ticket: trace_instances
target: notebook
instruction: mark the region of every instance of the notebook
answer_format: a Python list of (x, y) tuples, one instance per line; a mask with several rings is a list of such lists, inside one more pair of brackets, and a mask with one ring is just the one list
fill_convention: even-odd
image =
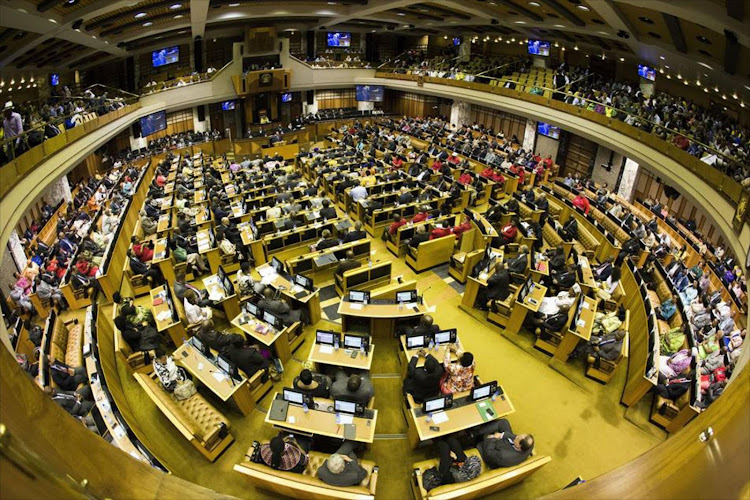
[(345, 424), (344, 427), (344, 439), (353, 440), (356, 438), (356, 424)]
[(288, 402), (282, 399), (275, 399), (272, 404), (269, 415), (269, 419), (277, 421), (286, 421), (289, 404)]

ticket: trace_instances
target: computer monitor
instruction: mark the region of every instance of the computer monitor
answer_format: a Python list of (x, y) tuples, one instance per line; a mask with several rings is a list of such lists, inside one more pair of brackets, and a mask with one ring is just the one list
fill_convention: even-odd
[(229, 375), (229, 376), (234, 378), (237, 377), (237, 369), (236, 365), (229, 360), (220, 355), (218, 355), (216, 363), (217, 367)]
[(438, 397), (425, 400), (423, 404), (423, 413), (431, 413), (445, 410), (451, 407), (452, 403), (452, 395), (442, 395)]
[(276, 328), (278, 328), (281, 326), (281, 322), (280, 318), (279, 318), (272, 313), (268, 311), (264, 311), (263, 314), (263, 321), (264, 321)]
[(339, 333), (331, 331), (323, 330), (316, 330), (316, 343), (320, 344), (333, 345), (339, 341), (340, 341), (340, 337)]
[(342, 400), (334, 399), (334, 411), (353, 415), (357, 415), (362, 413), (364, 409), (362, 405), (355, 402), (346, 401)]
[(426, 343), (425, 341), (426, 337), (423, 335), (415, 335), (411, 336), (407, 336), (406, 339), (407, 349), (416, 349), (424, 347)]
[(251, 302), (247, 302), (244, 307), (247, 312), (257, 318), (260, 316), (260, 308), (255, 304)]
[(313, 281), (311, 278), (298, 274), (294, 276), (294, 283), (299, 286), (308, 290), (312, 291), (314, 288)]
[(357, 335), (344, 334), (344, 347), (350, 349), (364, 349), (366, 352), (368, 349), (369, 341), (368, 337), (361, 336)]
[(472, 389), (471, 394), (471, 400), (476, 401), (487, 398), (493, 395), (497, 390), (498, 386), (497, 381), (491, 381), (493, 382), (486, 383)]
[(455, 343), (457, 339), (457, 329), (448, 329), (450, 330), (445, 330), (435, 333), (434, 338), (434, 342), (438, 345), (451, 343)]
[(276, 271), (276, 272), (280, 274), (283, 273), (284, 267), (283, 263), (277, 258), (273, 257), (270, 263), (271, 267), (273, 267)]
[(199, 339), (198, 337), (194, 336), (190, 338), (190, 341), (195, 348), (200, 352), (205, 355), (210, 355), (210, 347)]
[(369, 302), (370, 294), (368, 291), (360, 291), (351, 290), (349, 293), (349, 302), (361, 303), (365, 304)]
[(292, 389), (284, 388), (282, 394), (283, 399), (291, 404), (303, 405), (306, 402), (309, 407), (312, 403), (312, 397), (302, 392), (298, 391)]
[(401, 291), (396, 293), (396, 303), (415, 303), (418, 299), (417, 290), (409, 290), (407, 291)]

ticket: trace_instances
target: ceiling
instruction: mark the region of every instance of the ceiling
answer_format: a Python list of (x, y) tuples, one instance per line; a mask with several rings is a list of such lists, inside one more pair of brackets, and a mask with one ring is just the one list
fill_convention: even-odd
[(215, 37), (229, 31), (236, 35), (247, 25), (275, 25), (279, 31), (329, 29), (409, 35), (442, 34), (482, 39), (510, 35), (519, 39), (542, 38), (571, 48), (576, 45), (593, 56), (604, 55), (652, 65), (682, 76), (692, 82), (698, 79), (744, 92), (743, 99), (750, 100), (750, 2), (742, 0), (491, 0), (142, 0), (6, 0), (0, 6), (0, 69), (4, 72), (15, 70), (88, 66), (101, 59), (120, 57), (157, 47), (166, 42), (187, 42), (196, 36)]

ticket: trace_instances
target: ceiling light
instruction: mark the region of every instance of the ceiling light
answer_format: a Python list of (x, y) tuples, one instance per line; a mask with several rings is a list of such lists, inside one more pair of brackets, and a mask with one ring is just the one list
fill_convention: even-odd
[(748, 90), (750, 90), (750, 86), (745, 85), (744, 87)]
[(145, 12), (139, 12), (134, 15), (134, 16), (136, 19), (140, 19), (146, 17), (147, 15), (147, 13)]
[(516, 41), (514, 37), (512, 37), (511, 40), (513, 42), (515, 42)]
[(230, 7), (236, 7), (240, 6), (240, 3), (231, 3), (227, 5)]
[(77, 28), (77, 29), (74, 30), (79, 33), (81, 32), (81, 30)]
[(713, 70), (713, 67), (703, 62), (698, 62), (698, 64), (710, 70)]
[(620, 57), (620, 61), (623, 62), (625, 61), (625, 58), (624, 57)]
[(55, 19), (49, 18), (48, 20), (52, 23), (57, 24), (57, 21)]
[(683, 85), (687, 85), (685, 86), (689, 85), (689, 83), (687, 79), (685, 79), (683, 83), (685, 84)]
[(718, 87), (715, 87), (714, 90), (715, 92), (719, 92), (719, 91)]
[(742, 103), (741, 101), (740, 106), (744, 108), (745, 107), (745, 103), (743, 101)]
[(31, 88), (31, 86), (29, 83), (26, 87), (27, 89)]
[(661, 61), (662, 60), (665, 60), (665, 56), (660, 56)]
[(526, 22), (524, 21), (515, 21), (515, 24), (526, 24)]
[(35, 77), (31, 76), (29, 81), (32, 83), (34, 82), (34, 78)]
[(171, 10), (175, 10), (181, 8), (182, 6), (182, 4), (180, 3), (174, 3), (176, 4), (172, 4), (170, 7)]
[(97, 37), (93, 35), (92, 36), (93, 39), (97, 39)]
[(597, 31), (597, 33), (607, 36), (609, 36), (609, 33), (604, 31)]
[(566, 25), (559, 24), (555, 24), (554, 27), (560, 28), (564, 28), (565, 26)]
[(605, 60), (606, 59), (605, 54), (601, 54), (603, 55), (601, 56), (602, 60)]
[(0, 87), (2, 87), (6, 84), (5, 83), (4, 81), (0, 81)]
[(575, 51), (578, 51), (579, 49), (577, 45), (575, 45), (574, 48)]
[(180, 14), (173, 16), (174, 19), (179, 19), (184, 17), (184, 15)]
[(566, 50), (565, 47), (562, 47), (561, 50), (564, 51)]
[(671, 67), (668, 65), (663, 66), (667, 69), (668, 69)]
[(37, 88), (37, 84), (35, 82), (33, 85), (33, 88)]
[(726, 94), (723, 94), (722, 97), (723, 100), (726, 100), (727, 98)]
[(444, 39), (448, 40), (446, 39), (448, 38), (447, 35), (444, 35)]
[(738, 95), (735, 93), (733, 93), (732, 96), (735, 100), (738, 99)]
[(529, 3), (528, 1), (528, 5), (535, 7), (540, 7), (540, 5), (539, 3), (534, 1), (530, 1)]
[(671, 75), (669, 74), (667, 74), (666, 77), (667, 79), (671, 79)]
[(664, 69), (662, 68), (659, 69), (660, 74), (664, 74)]
[(141, 26), (148, 27), (153, 25), (153, 22), (148, 21), (142, 24), (144, 25)]
[(678, 73), (677, 75), (677, 79), (681, 80), (682, 78), (681, 74)]
[(405, 16), (406, 14), (402, 12), (398, 12), (397, 15), (400, 16)]
[(704, 87), (704, 92), (708, 93), (709, 91), (710, 90), (706, 87), (705, 89)]
[(12, 78), (10, 82), (10, 85), (14, 85), (15, 84), (15, 80)]
[(374, 33), (377, 31), (374, 29), (370, 31), (373, 33)]
[(701, 84), (700, 80), (696, 80), (696, 84), (697, 86), (701, 86)]
[(22, 13), (27, 14), (28, 14), (28, 11), (27, 10), (22, 8), (18, 8), (17, 10)]
[(584, 5), (577, 5), (577, 8), (584, 11), (590, 11), (589, 7), (588, 7)]

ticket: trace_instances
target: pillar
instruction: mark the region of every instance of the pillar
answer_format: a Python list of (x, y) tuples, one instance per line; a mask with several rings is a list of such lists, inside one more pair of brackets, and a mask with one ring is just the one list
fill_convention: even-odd
[(43, 196), (45, 201), (53, 206), (61, 202), (61, 201), (65, 203), (72, 201), (72, 195), (67, 177), (68, 176), (63, 176), (48, 186)]
[(628, 158), (626, 158), (625, 164), (623, 170), (617, 189), (618, 194), (629, 201), (632, 201), (634, 194), (640, 168), (639, 164)]
[(454, 101), (451, 107), (450, 121), (451, 125), (458, 127), (471, 124), (471, 106), (469, 103), (461, 101)]
[(532, 63), (533, 67), (540, 68), (545, 68), (547, 67), (547, 63), (548, 57), (536, 56), (535, 55), (532, 59)]
[(363, 111), (374, 110), (375, 108), (375, 102), (373, 101), (358, 101), (357, 104), (357, 108), (359, 111)]
[(305, 60), (308, 56), (308, 39), (307, 32), (303, 31), (299, 32), (300, 40), (300, 52), (298, 55), (300, 59)]
[(467, 34), (462, 37), (461, 43), (458, 47), (458, 54), (460, 62), (469, 62), (471, 53), (471, 36)]
[(532, 120), (527, 119), (523, 137), (522, 148), (526, 151), (533, 152), (536, 136), (536, 122)]
[(643, 78), (640, 78), (639, 88), (645, 97), (650, 97), (654, 93), (655, 87), (654, 82)]
[[(23, 246), (21, 243), (21, 238), (17, 231), (13, 230), (9, 237), (7, 249), (13, 261), (8, 263), (8, 268), (13, 267), (11, 263), (15, 263), (15, 269), (12, 269), (11, 276), (13, 272), (23, 269), (25, 267), (27, 259)], [(3, 261), (6, 261), (5, 257), (9, 256), (7, 253), (4, 257)], [(6, 286), (4, 293), (6, 292), (7, 288)], [(5, 267), (3, 267), (4, 271)]]

